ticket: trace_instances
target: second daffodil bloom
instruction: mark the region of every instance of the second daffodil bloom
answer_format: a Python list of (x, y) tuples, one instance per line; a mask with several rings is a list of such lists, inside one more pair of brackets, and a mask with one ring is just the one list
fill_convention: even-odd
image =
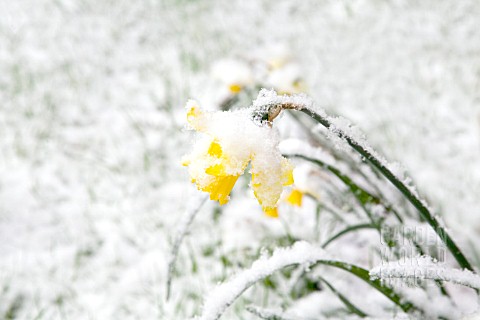
[(254, 82), (252, 71), (248, 64), (243, 61), (234, 59), (225, 59), (217, 62), (213, 67), (212, 71), (213, 77), (219, 81), (224, 87), (228, 89), (228, 93), (231, 95), (235, 95), (239, 93), (246, 87), (253, 84), (253, 80)]
[(188, 167), (191, 178), (199, 190), (210, 193), (210, 200), (216, 200), (222, 205), (229, 201), (229, 195), (239, 177), (243, 174), (249, 163), (252, 165), (250, 171), (252, 178), (250, 186), (263, 210), (268, 216), (277, 217), (277, 203), (280, 198), (284, 186), (293, 184), (293, 167), (289, 161), (282, 156), (278, 148), (279, 137), (277, 131), (268, 125), (259, 125), (252, 121), (251, 110), (247, 109), (230, 112), (208, 112), (201, 109), (196, 102), (191, 100), (187, 104), (187, 120), (190, 128), (203, 133), (202, 137), (196, 142), (192, 153), (183, 158), (182, 164)]

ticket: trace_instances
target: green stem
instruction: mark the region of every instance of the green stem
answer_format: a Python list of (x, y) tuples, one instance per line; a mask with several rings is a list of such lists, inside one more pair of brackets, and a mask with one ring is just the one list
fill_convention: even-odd
[(342, 236), (348, 233), (356, 230), (365, 229), (377, 229), (377, 226), (372, 224), (358, 224), (356, 225), (350, 226), (337, 233), (326, 241), (326, 242), (320, 247), (325, 248), (332, 242)]
[[(371, 152), (363, 147), (355, 138), (350, 136), (341, 130), (334, 130), (333, 133), (344, 140), (357, 152), (368, 161), (371, 165), (377, 169), (397, 188), (418, 211), (423, 219), (425, 219), (445, 244), (461, 267), (475, 272), (473, 268), (463, 253), (443, 227), (442, 227), (437, 219), (414, 193), (401, 181)], [(329, 119), (307, 108), (303, 108), (302, 111), (328, 129), (332, 126), (332, 124)]]

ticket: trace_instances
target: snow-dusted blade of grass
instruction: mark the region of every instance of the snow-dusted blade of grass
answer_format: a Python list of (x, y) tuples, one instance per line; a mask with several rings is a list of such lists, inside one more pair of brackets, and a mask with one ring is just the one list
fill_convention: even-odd
[(188, 231), (195, 217), (201, 208), (208, 198), (207, 195), (202, 194), (192, 199), (192, 200), (187, 209), (183, 220), (178, 227), (175, 240), (172, 246), (171, 255), (168, 266), (168, 270), (166, 290), (166, 299), (168, 300), (170, 296), (171, 288), (171, 283), (175, 267), (175, 263), (177, 258), (180, 246)]
[(297, 265), (305, 265), (309, 267), (320, 264), (335, 267), (349, 272), (365, 281), (387, 297), (405, 312), (417, 310), (411, 303), (407, 302), (398, 295), (390, 288), (384, 285), (378, 280), (371, 280), (368, 271), (360, 267), (339, 261), (332, 260), (329, 254), (322, 249), (311, 245), (306, 242), (301, 241), (296, 243), (291, 248), (281, 248), (276, 250), (270, 258), (263, 257), (253, 263), (250, 269), (245, 270), (241, 272), (228, 281), (216, 287), (208, 296), (204, 304), (202, 316), (197, 320), (214, 320), (219, 319), (226, 309), (247, 289), (260, 280), (286, 267)]
[(322, 248), (325, 248), (331, 243), (337, 239), (351, 232), (353, 232), (357, 230), (370, 229), (376, 229), (376, 226), (372, 224), (355, 224), (357, 225), (352, 225), (345, 228), (338, 232), (332, 236), (322, 244)]
[(374, 268), (370, 272), (371, 279), (380, 279), (382, 280), (391, 278), (414, 279), (426, 279), (450, 282), (470, 287), (476, 289), (480, 289), (480, 277), (469, 270), (464, 270), (447, 268), (432, 259), (431, 257), (425, 256), (421, 257), (413, 258), (383, 264)]
[(237, 275), (231, 280), (220, 285), (213, 290), (208, 296), (204, 304), (203, 313), (199, 320), (204, 320), (219, 319), (225, 310), (248, 288), (258, 281), (288, 266), (301, 264), (310, 265), (322, 259), (326, 259), (330, 256), (322, 249), (314, 247), (305, 242), (297, 242), (290, 248), (277, 249), (270, 258), (261, 258), (253, 263), (250, 269), (245, 270)]
[[(439, 220), (430, 210), (427, 206), (425, 200), (421, 199), (414, 187), (410, 185), (412, 179), (402, 177), (394, 172), (398, 171), (396, 167), (388, 162), (384, 157), (380, 155), (368, 144), (363, 135), (356, 130), (346, 119), (330, 117), (324, 110), (314, 105), (313, 101), (304, 94), (291, 96), (283, 95), (278, 95), (275, 91), (262, 89), (257, 98), (253, 103), (253, 106), (258, 113), (268, 114), (268, 119), (271, 114), (278, 114), (278, 109), (289, 109), (301, 111), (317, 121), (319, 124), (328, 129), (328, 137), (332, 139), (337, 146), (341, 148), (345, 148), (349, 146), (363, 157), (366, 162), (376, 169), (399, 190), (410, 203), (418, 210), (420, 214), (434, 230), (442, 240), (450, 251), (461, 267), (473, 271), (475, 271), (468, 260), (441, 224)], [(257, 114), (256, 116), (261, 118), (263, 116)]]

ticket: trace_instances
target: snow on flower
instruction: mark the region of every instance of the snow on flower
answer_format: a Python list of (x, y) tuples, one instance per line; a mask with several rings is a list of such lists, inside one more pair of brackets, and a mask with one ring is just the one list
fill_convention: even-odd
[(204, 134), (195, 144), (192, 152), (183, 158), (182, 164), (188, 167), (191, 178), (199, 190), (210, 193), (210, 200), (216, 200), (222, 205), (229, 201), (229, 195), (240, 175), (242, 175), (249, 164), (252, 178), (250, 186), (263, 210), (268, 216), (274, 217), (278, 216), (277, 205), (284, 186), (293, 184), (293, 166), (287, 159), (282, 156), (278, 148), (279, 139), (278, 132), (273, 128), (267, 125), (261, 126), (251, 120), (252, 109), (224, 112), (209, 112), (202, 110), (195, 101), (191, 100), (186, 104), (188, 127)]

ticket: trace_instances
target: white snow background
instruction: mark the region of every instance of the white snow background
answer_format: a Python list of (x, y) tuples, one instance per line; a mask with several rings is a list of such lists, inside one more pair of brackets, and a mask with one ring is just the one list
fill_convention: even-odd
[[(276, 235), (283, 234), (285, 219), (299, 239), (309, 214), (273, 220), (264, 216), (255, 200), (245, 192), (237, 192), (216, 221), (211, 214), (219, 209), (210, 202), (200, 211), (181, 248), (169, 302), (165, 301), (165, 284), (171, 244), (190, 200), (198, 195), (179, 159), (191, 148), (191, 135), (185, 131), (185, 102), (193, 97), (206, 105), (216, 97), (210, 67), (222, 58), (245, 56), (270, 44), (285, 44), (300, 67), (311, 97), (326, 110), (348, 118), (365, 132), (369, 142), (389, 159), (401, 162), (431, 205), (442, 215), (450, 231), (477, 266), (479, 261), (474, 252), (480, 242), (480, 1), (384, 1), (380, 0), (342, 1), (240, 1), (178, 1), (0, 0), (0, 317), (24, 319), (186, 319), (200, 314), (205, 297), (218, 282), (251, 265), (253, 256)], [(321, 309), (338, 305), (335, 297), (323, 295), (296, 305), (306, 318)], [(273, 309), (278, 303), (256, 287), (246, 293), (251, 297), (262, 296)], [(246, 319), (242, 300), (225, 319)], [(465, 298), (461, 309), (466, 313), (476, 311), (475, 300)], [(359, 283), (357, 301), (370, 301), (366, 288)], [(357, 261), (353, 248), (344, 259)], [(366, 310), (378, 311), (373, 302)], [(352, 290), (347, 278), (344, 285)]]

